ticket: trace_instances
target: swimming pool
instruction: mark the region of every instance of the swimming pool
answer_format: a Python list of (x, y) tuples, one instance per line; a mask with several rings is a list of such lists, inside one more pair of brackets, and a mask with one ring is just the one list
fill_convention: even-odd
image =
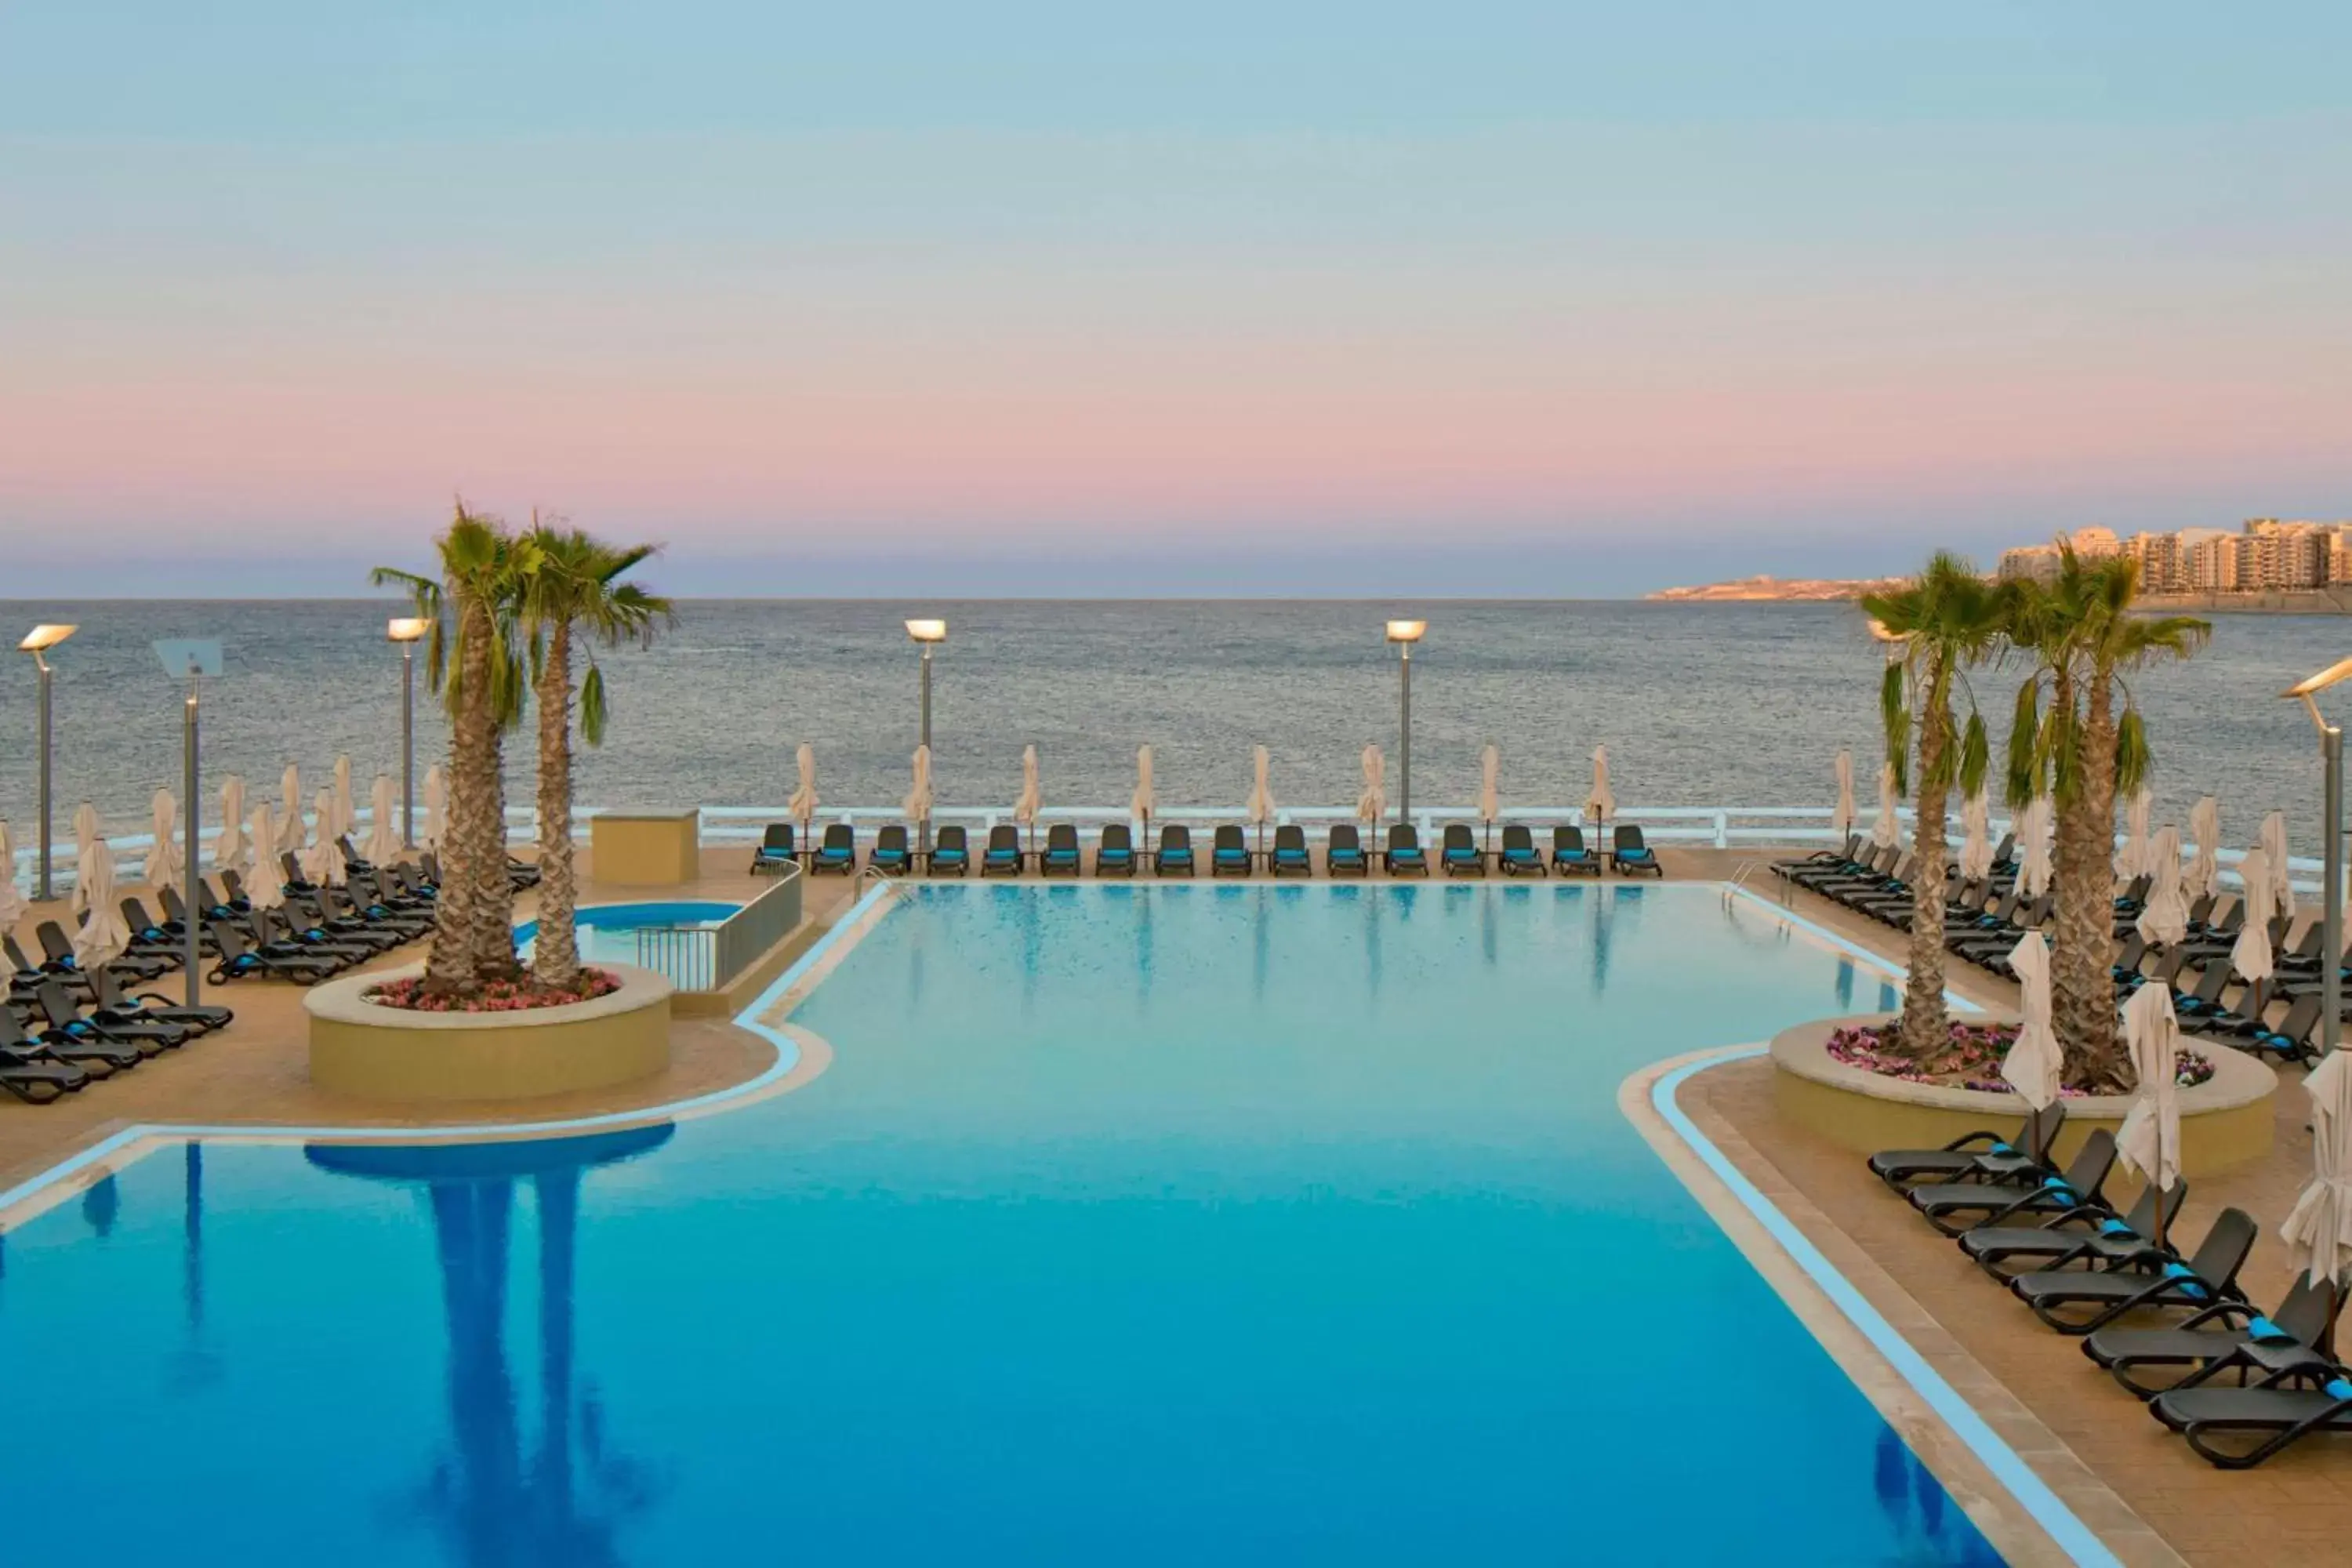
[(1644, 1063), (1893, 999), (1885, 977), (1697, 888), (1255, 885), (910, 888), (792, 1015), (834, 1048), (832, 1066), (796, 1092), (673, 1127), (520, 1145), (363, 1150), (209, 1144), (155, 1154), (6, 1236), (0, 1324), (13, 1346), (10, 1412), (47, 1454), (141, 1452), (109, 1508), (16, 1511), (8, 1547), (27, 1562), (310, 1560), (391, 1564), (834, 1561), (1989, 1563), (1992, 1552), (1617, 1110), (1619, 1083)]
[[(583, 906), (575, 911), (576, 938), (582, 959), (591, 963), (646, 963), (660, 969), (663, 952), (641, 953), (636, 933), (646, 929), (660, 927), (693, 930), (714, 928), (740, 910), (740, 904), (710, 900), (668, 900)], [(537, 921), (527, 921), (515, 927), (518, 953), (528, 961), (537, 930)], [(685, 983), (684, 973), (671, 973), (673, 982)]]

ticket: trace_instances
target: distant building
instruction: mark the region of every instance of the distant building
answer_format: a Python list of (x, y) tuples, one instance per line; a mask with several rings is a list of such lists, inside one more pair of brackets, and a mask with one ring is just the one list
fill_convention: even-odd
[(2142, 531), (2125, 542), (2122, 552), (2137, 562), (2141, 591), (2148, 593), (2178, 593), (2186, 589), (2178, 536), (2170, 533), (2152, 533)]
[(2003, 552), (1997, 566), (1997, 577), (2000, 580), (2029, 580), (2046, 584), (2056, 580), (2060, 564), (2060, 552), (2055, 545), (2035, 545), (2010, 549)]
[(2050, 544), (2020, 546), (2001, 552), (1997, 575), (2003, 580), (2055, 581), (2064, 548), (2086, 562), (2126, 557), (2138, 565), (2141, 590), (2150, 594), (2210, 594), (2312, 592), (2336, 585), (2352, 585), (2352, 521), (2324, 521), (2267, 518), (2246, 519), (2237, 531), (2193, 527), (2165, 534), (2141, 531), (2123, 540), (2108, 528), (2095, 526), (2075, 530)]
[(2125, 552), (2116, 534), (2110, 529), (2094, 526), (2076, 530), (2067, 537), (2067, 542), (2078, 556), (2085, 560), (2111, 558)]
[(2233, 592), (2238, 588), (2239, 556), (2236, 542), (2238, 537), (2220, 529), (2200, 528), (2179, 531), (2175, 536), (2183, 587), (2191, 592)]

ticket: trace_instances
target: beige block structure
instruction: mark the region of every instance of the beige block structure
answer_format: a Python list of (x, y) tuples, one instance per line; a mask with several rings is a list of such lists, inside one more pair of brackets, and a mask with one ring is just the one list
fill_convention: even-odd
[(700, 876), (698, 809), (600, 813), (591, 820), (591, 850), (598, 880), (607, 885), (635, 887), (675, 887), (695, 882)]

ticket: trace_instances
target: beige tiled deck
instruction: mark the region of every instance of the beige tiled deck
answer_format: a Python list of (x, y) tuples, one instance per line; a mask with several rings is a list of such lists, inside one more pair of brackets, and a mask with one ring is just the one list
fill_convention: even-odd
[[(2053, 1332), (1864, 1171), (1862, 1160), (1780, 1116), (1774, 1106), (1769, 1062), (1751, 1058), (1702, 1072), (1685, 1083), (1678, 1101), (1764, 1191), (1798, 1195), (1785, 1209), (1832, 1258), (1859, 1253), (1871, 1267), (1847, 1268), (1849, 1277), (1932, 1363), (1942, 1336), (2031, 1417), (2024, 1425), (2056, 1440), (2062, 1452), (2036, 1452), (2032, 1438), (2016, 1445), (2063, 1497), (2079, 1464), (2189, 1563), (2352, 1564), (2352, 1442), (2313, 1439), (2252, 1472), (2222, 1472), (2204, 1463), (2083, 1355), (2077, 1340)], [(2180, 1223), (2183, 1235), (2199, 1237), (2221, 1207), (2237, 1205), (2264, 1227), (2242, 1281), (2256, 1302), (2275, 1303), (2294, 1270), (2275, 1232), (2310, 1172), (2312, 1153), (2300, 1071), (2286, 1070), (2275, 1102), (2276, 1148), (2266, 1161), (2194, 1182)], [(1895, 958), (1900, 936), (1808, 895), (1796, 895), (1794, 912)], [(1997, 1005), (2014, 1005), (2014, 990), (1961, 964), (1953, 976), (1963, 994)], [(2086, 1507), (2083, 1517), (2104, 1531), (2112, 1527)], [(1989, 1398), (1971, 1398), (1990, 1416)]]

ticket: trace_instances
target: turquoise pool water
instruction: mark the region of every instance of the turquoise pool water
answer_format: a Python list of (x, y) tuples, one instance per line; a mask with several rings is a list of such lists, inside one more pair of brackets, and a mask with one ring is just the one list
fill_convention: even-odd
[(1618, 1084), (1642, 1063), (1882, 1000), (1884, 979), (1695, 887), (1097, 887), (921, 889), (879, 922), (793, 1016), (834, 1045), (832, 1068), (794, 1093), (670, 1128), (535, 1143), (430, 1149), (206, 1145), (163, 1152), (6, 1236), (0, 1293), (11, 1425), (40, 1456), (136, 1456), (104, 1506), (13, 1510), (7, 1561), (458, 1565), (731, 1562), (1986, 1563), (1998, 1559), (1622, 1117)]
[[(651, 925), (697, 929), (719, 926), (741, 908), (740, 904), (707, 900), (672, 900), (585, 906), (575, 912), (576, 939), (583, 959), (590, 962), (632, 963), (639, 962), (636, 932)], [(518, 952), (528, 958), (538, 923), (530, 920), (516, 926)]]

